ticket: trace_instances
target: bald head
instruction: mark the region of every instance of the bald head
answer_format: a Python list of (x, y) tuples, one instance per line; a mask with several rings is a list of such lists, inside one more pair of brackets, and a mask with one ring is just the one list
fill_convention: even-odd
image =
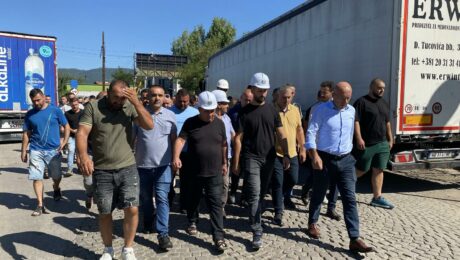
[(340, 109), (342, 109), (346, 107), (351, 99), (352, 95), (352, 89), (351, 85), (347, 82), (345, 81), (341, 81), (343, 82), (338, 82), (334, 88), (333, 97), (333, 101), (336, 107)]
[(245, 89), (240, 98), (240, 102), (242, 107), (243, 107), (252, 102), (253, 98), (253, 95), (251, 89)]

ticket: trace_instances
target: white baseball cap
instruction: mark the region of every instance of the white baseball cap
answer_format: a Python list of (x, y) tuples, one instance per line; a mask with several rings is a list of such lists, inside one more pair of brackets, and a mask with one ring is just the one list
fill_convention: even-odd
[(257, 72), (259, 73), (255, 73), (252, 77), (249, 84), (250, 86), (254, 86), (261, 89), (268, 89), (270, 88), (269, 79), (267, 75), (261, 72)]
[(203, 91), (205, 92), (200, 93), (198, 97), (198, 106), (206, 110), (212, 110), (216, 108), (217, 107), (217, 103), (216, 98), (214, 94), (208, 91)]
[(229, 89), (229, 85), (228, 81), (224, 79), (219, 79), (221, 80), (218, 80), (217, 84), (217, 88), (222, 89), (228, 90)]
[(213, 93), (211, 94), (214, 94), (216, 98), (216, 101), (219, 102), (224, 102), (228, 103), (231, 101), (229, 101), (225, 92), (221, 90), (215, 90), (211, 92)]

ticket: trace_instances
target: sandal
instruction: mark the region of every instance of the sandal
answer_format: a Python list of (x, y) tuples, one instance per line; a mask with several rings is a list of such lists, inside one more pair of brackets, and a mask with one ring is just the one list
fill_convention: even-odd
[(197, 235), (198, 231), (197, 230), (196, 224), (195, 223), (191, 223), (186, 230), (186, 231), (189, 235), (193, 236)]
[(44, 206), (37, 206), (37, 208), (35, 209), (31, 215), (32, 216), (39, 216), (43, 214), (49, 214), (46, 210)]

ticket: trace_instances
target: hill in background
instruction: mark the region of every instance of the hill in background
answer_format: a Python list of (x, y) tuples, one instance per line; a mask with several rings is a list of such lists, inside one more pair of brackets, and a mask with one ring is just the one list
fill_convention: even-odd
[[(101, 68), (94, 69), (88, 70), (73, 69), (61, 68), (62, 69), (58, 69), (59, 76), (60, 75), (69, 75), (72, 79), (76, 79), (79, 80), (79, 85), (82, 84), (92, 84), (97, 81), (101, 81), (102, 77), (102, 73)], [(106, 68), (106, 81), (111, 81), (112, 79), (111, 75), (119, 68)], [(132, 74), (134, 69), (120, 68), (125, 71)]]

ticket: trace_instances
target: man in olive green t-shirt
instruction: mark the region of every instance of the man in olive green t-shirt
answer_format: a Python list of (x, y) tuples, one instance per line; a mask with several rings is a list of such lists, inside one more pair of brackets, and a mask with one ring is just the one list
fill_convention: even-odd
[[(125, 243), (122, 254), (123, 258), (135, 259), (132, 247), (138, 222), (139, 186), (139, 179), (131, 144), (132, 136), (132, 122), (149, 131), (153, 126), (152, 118), (138, 99), (134, 89), (130, 89), (128, 83), (122, 80), (115, 80), (110, 83), (107, 96), (86, 106), (84, 113), (80, 120), (76, 137), (80, 172), (87, 176), (92, 175), (95, 188), (95, 199), (98, 207), (100, 230), (103, 241), (105, 247), (101, 259), (112, 259), (114, 253), (112, 246), (112, 211), (116, 207), (124, 210), (125, 217), (123, 227)], [(93, 161), (88, 155), (88, 140), (92, 143)]]

